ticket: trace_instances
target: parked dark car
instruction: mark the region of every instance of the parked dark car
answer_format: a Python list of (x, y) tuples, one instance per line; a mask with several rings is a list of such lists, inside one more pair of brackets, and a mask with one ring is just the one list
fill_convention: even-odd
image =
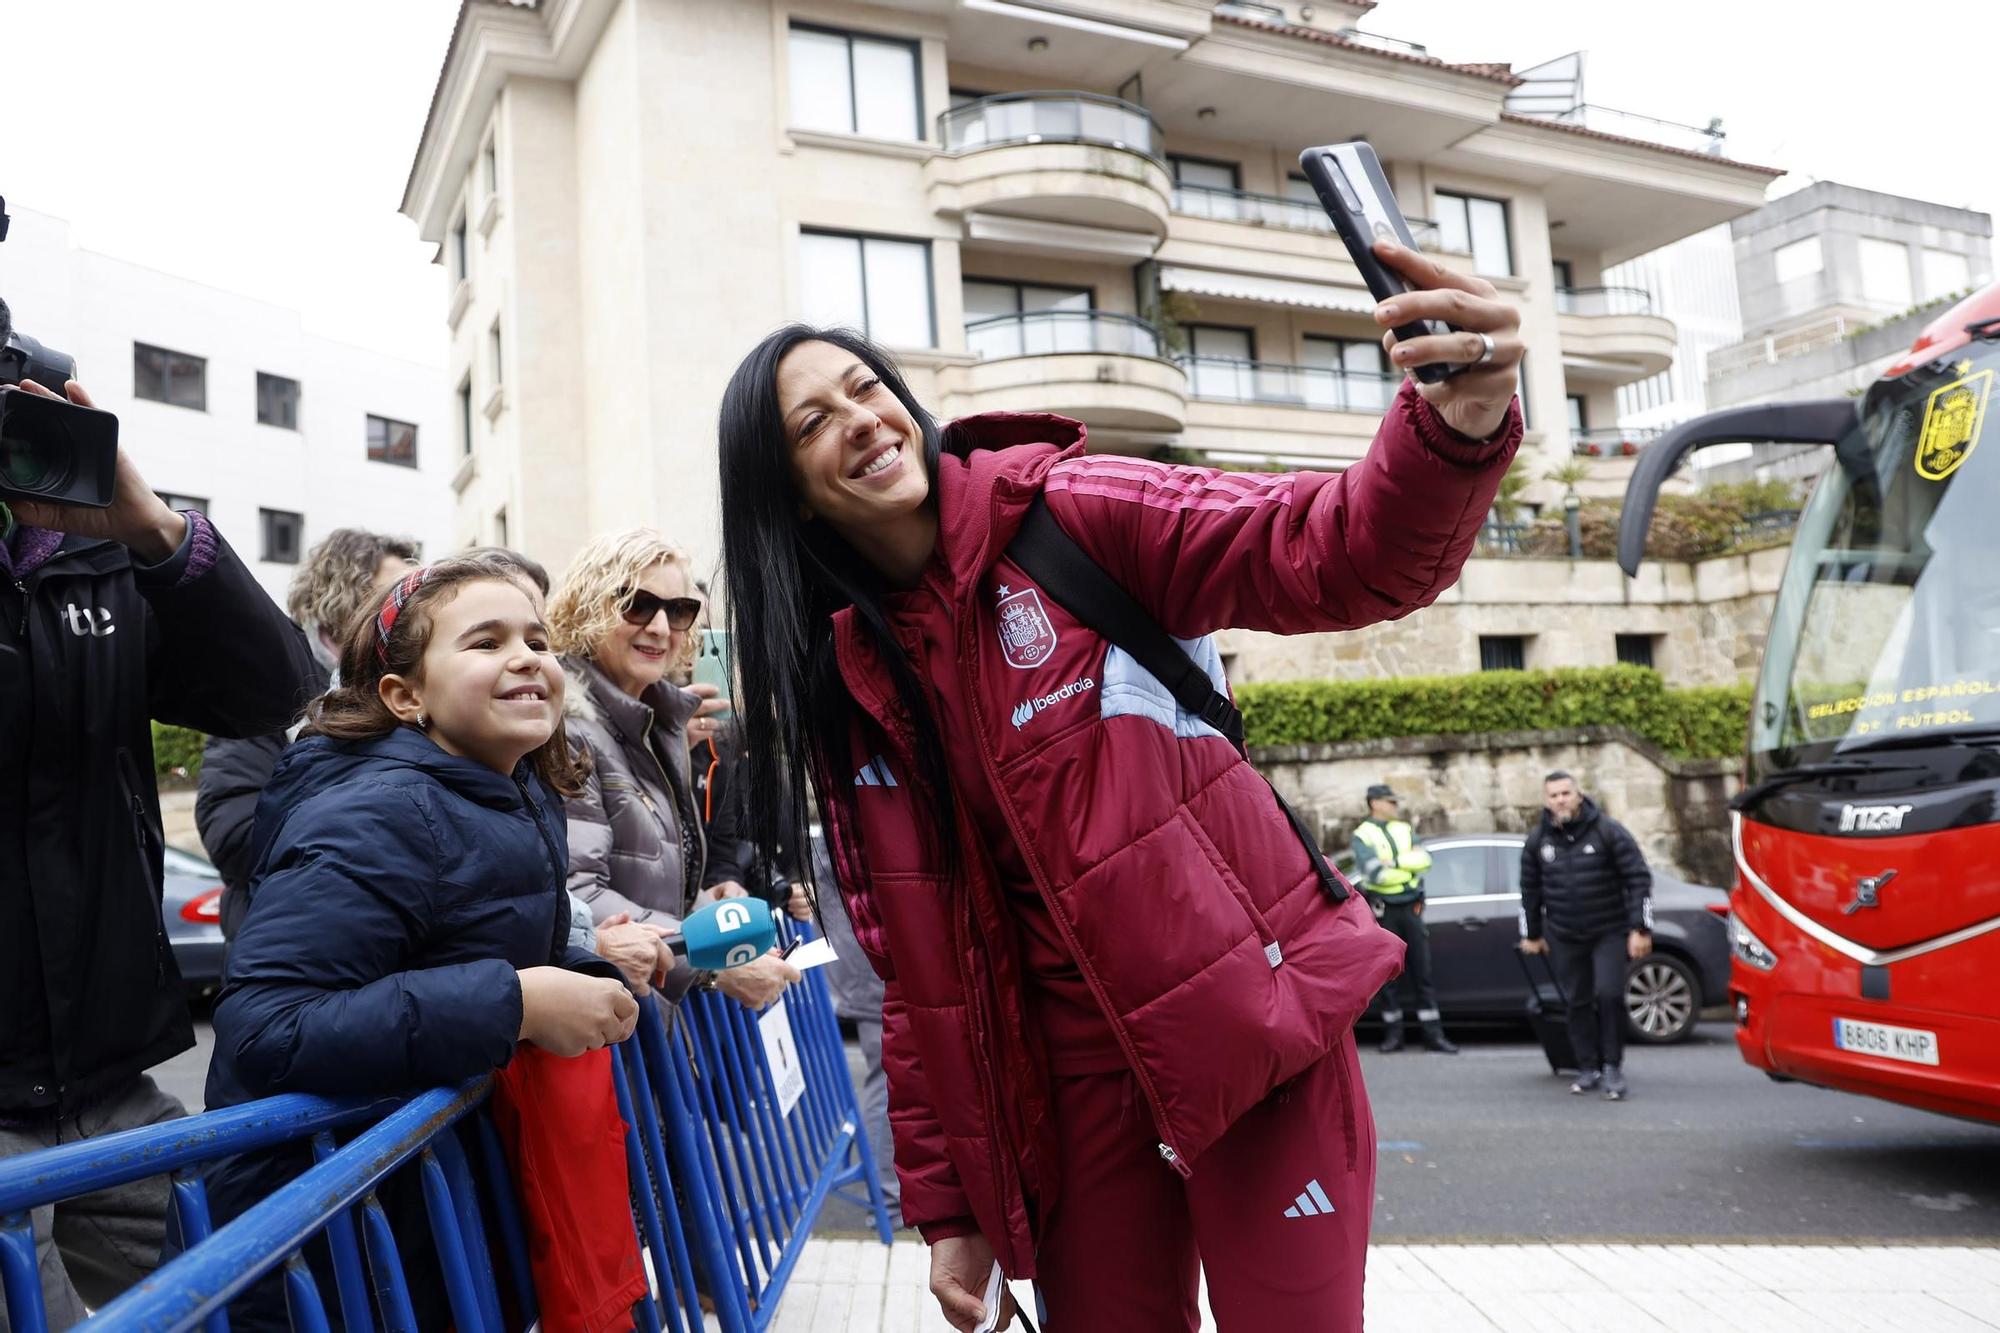
[[(1519, 859), (1524, 836), (1516, 833), (1466, 833), (1419, 839), (1435, 860), (1425, 879), (1430, 943), (1441, 1012), (1447, 1024), (1521, 1023), (1528, 986), (1516, 954), (1520, 928)], [(1730, 956), (1725, 920), (1727, 891), (1688, 883), (1655, 868), (1652, 894), (1655, 914), (1654, 953), (1629, 965), (1625, 991), (1628, 1035), (1635, 1042), (1665, 1045), (1690, 1036), (1704, 1006), (1726, 1003)], [(1335, 858), (1345, 872), (1350, 858)]]
[(205, 996), (218, 989), (222, 980), (224, 945), (220, 909), (223, 887), (220, 872), (202, 857), (169, 845), (164, 852), (164, 887), (162, 914), (170, 947), (190, 995)]

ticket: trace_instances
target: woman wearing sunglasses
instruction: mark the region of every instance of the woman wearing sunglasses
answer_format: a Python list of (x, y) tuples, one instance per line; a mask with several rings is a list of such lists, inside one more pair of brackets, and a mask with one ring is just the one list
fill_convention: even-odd
[[(695, 593), (689, 556), (654, 530), (641, 528), (595, 539), (576, 556), (548, 602), (546, 620), (569, 677), (565, 722), (572, 743), (589, 753), (589, 775), (582, 792), (567, 801), (571, 891), (587, 903), (598, 926), (626, 921), (666, 928), (700, 904), (705, 850), (690, 779), (688, 730), (703, 701), (671, 682), (692, 667), (702, 601)], [(800, 974), (773, 955), (721, 974), (700, 973), (676, 959), (659, 990), (671, 1002), (697, 985), (711, 986), (754, 1008), (767, 1004)]]

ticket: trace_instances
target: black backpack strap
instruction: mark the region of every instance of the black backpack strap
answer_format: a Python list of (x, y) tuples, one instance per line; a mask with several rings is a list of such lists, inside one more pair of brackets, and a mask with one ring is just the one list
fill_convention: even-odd
[[(1247, 753), (1243, 718), (1233, 701), (1135, 599), (1062, 529), (1039, 494), (1028, 510), (1021, 528), (1008, 548), (1008, 555), (1068, 612), (1132, 658), (1166, 687), (1179, 706), (1220, 732), (1241, 753)], [(1347, 887), (1324, 860), (1324, 855), (1302, 819), (1273, 787), (1273, 795), (1308, 853), (1324, 889), (1336, 902), (1347, 898)]]

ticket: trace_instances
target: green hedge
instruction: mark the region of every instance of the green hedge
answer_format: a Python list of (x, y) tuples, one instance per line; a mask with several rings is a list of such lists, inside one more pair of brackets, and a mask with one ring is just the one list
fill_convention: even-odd
[(1416, 735), (1482, 733), (1601, 725), (1626, 726), (1677, 757), (1727, 757), (1741, 753), (1747, 732), (1750, 686), (1669, 689), (1655, 670), (1622, 665), (1605, 668), (1582, 668), (1365, 681), (1307, 681), (1246, 684), (1236, 690), (1250, 745), (1322, 743)]
[(203, 747), (206, 738), (199, 731), (155, 722), (151, 723), (155, 773), (163, 779), (194, 781), (199, 777)]

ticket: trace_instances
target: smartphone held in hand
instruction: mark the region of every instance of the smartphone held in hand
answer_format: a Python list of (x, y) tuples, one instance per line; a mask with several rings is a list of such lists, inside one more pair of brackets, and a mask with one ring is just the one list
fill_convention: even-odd
[[(1410, 290), (1407, 283), (1373, 253), (1376, 241), (1388, 241), (1412, 250), (1418, 249), (1372, 147), (1363, 141), (1310, 148), (1300, 155), (1300, 164), (1373, 296), (1380, 302)], [(1421, 319), (1394, 328), (1399, 342), (1456, 331), (1443, 321)], [(1438, 383), (1465, 368), (1459, 364), (1431, 363), (1411, 368), (1411, 374), (1424, 383)]]

